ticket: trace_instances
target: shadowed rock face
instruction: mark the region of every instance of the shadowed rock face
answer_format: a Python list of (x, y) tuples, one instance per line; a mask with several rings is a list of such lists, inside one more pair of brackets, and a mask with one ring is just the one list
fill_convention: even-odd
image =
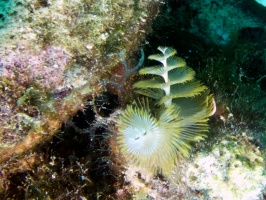
[(251, 11), (254, 16), (258, 17), (264, 21), (265, 22), (266, 22), (266, 18), (265, 13), (266, 12), (265, 1), (263, 0), (245, 0), (242, 2), (242, 6), (245, 11)]
[(254, 43), (261, 45), (265, 47), (266, 47), (265, 41), (266, 37), (266, 32), (264, 28), (260, 27), (247, 27), (240, 29), (238, 33), (238, 38), (247, 42)]

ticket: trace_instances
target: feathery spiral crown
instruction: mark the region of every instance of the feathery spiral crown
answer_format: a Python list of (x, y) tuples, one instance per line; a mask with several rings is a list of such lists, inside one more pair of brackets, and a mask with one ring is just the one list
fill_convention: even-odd
[(160, 61), (161, 65), (143, 68), (138, 73), (145, 74), (155, 75), (150, 79), (140, 81), (134, 84), (134, 88), (138, 88), (137, 92), (148, 97), (155, 99), (160, 106), (160, 108), (155, 115), (149, 105), (148, 99), (140, 100), (129, 106), (125, 109), (120, 117), (118, 124), (119, 129), (118, 136), (118, 143), (124, 155), (137, 165), (155, 173), (157, 170), (167, 175), (177, 162), (177, 154), (180, 152), (183, 156), (188, 156), (191, 147), (189, 143), (192, 141), (201, 140), (205, 137), (205, 132), (208, 131), (208, 117), (212, 115), (215, 111), (215, 105), (213, 97), (209, 93), (208, 88), (194, 79), (195, 73), (191, 68), (187, 67), (185, 61), (181, 58), (175, 56), (176, 50), (166, 47), (158, 47), (162, 54), (152, 55), (148, 57), (148, 59)]

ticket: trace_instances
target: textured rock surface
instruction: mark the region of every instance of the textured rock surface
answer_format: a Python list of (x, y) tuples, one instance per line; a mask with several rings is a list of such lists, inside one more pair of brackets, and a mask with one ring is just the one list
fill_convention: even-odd
[(239, 200), (256, 200), (263, 199), (263, 190), (266, 184), (266, 177), (264, 173), (264, 169), (263, 158), (260, 151), (256, 147), (249, 143), (246, 137), (229, 137), (222, 140), (217, 144), (213, 145), (211, 152), (201, 152), (195, 155), (192, 163), (188, 165), (187, 171), (185, 176), (183, 179), (192, 190), (204, 191), (208, 198), (214, 199)]
[(102, 90), (100, 80), (109, 75), (112, 68), (120, 62), (119, 52), (125, 49), (129, 52), (136, 51), (141, 40), (148, 30), (150, 21), (156, 14), (160, 3), (152, 0), (139, 1), (127, 0), (113, 1), (109, 0), (45, 1), (33, 0), (29, 1), (15, 1), (9, 2), (1, 1), (1, 11), (2, 21), (0, 27), (0, 148), (0, 163), (4, 163), (14, 154), (20, 154), (33, 147), (41, 141), (49, 139), (69, 117), (84, 107), (85, 100)]

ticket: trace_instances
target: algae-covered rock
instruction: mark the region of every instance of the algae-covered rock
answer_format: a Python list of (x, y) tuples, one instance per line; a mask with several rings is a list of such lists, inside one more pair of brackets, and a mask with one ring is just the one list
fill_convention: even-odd
[(160, 5), (157, 1), (151, 0), (138, 1), (130, 0), (120, 0), (116, 1), (108, 0), (47, 1), (34, 0), (26, 1), (16, 1), (0, 1), (0, 18), (1, 22), (0, 27), (0, 163), (3, 164), (13, 156), (22, 154), (36, 145), (51, 138), (66, 120), (80, 109), (84, 108), (86, 100), (102, 91), (101, 80), (108, 76), (112, 68), (116, 66), (120, 61), (118, 53), (125, 49), (129, 52), (138, 51), (138, 46), (148, 30), (151, 20), (156, 14)]
[(260, 151), (260, 150), (250, 143), (247, 138), (242, 136), (235, 137), (231, 136), (223, 139), (213, 146), (209, 152), (200, 152), (195, 155), (192, 162), (188, 166), (186, 174), (183, 179), (190, 188), (205, 193), (206, 198), (228, 200), (256, 200), (263, 199), (262, 196), (263, 190), (266, 184), (266, 176), (264, 170), (264, 160)]

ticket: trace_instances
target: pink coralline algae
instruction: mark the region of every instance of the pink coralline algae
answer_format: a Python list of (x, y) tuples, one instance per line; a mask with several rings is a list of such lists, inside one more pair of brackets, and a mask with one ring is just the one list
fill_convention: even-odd
[(70, 58), (69, 54), (61, 48), (57, 47), (48, 46), (42, 50), (39, 54), (36, 53), (32, 50), (25, 48), (18, 48), (11, 52), (0, 53), (1, 75), (2, 76), (15, 81), (19, 84), (26, 86), (26, 87), (32, 84), (38, 87), (47, 89), (51, 91), (53, 90), (62, 83), (64, 70)]

